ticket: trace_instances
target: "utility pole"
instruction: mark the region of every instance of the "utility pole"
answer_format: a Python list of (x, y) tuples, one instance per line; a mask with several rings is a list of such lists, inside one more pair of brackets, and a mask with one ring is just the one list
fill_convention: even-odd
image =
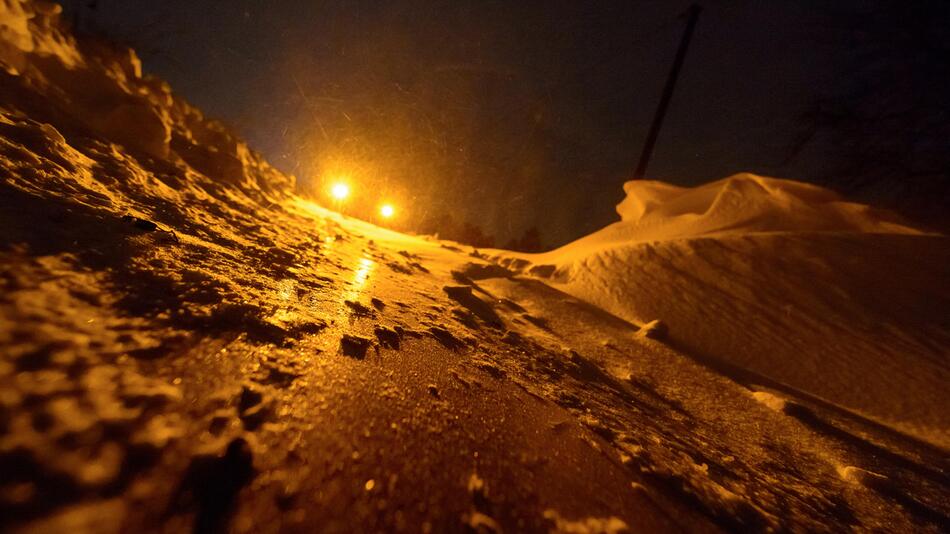
[(692, 4), (685, 13), (688, 17), (686, 27), (677, 51), (674, 62), (665, 84), (661, 98), (644, 144), (634, 176), (635, 180), (644, 178), (647, 166), (651, 158), (654, 147), (674, 90), (678, 76), (685, 58), (699, 15), (702, 9), (698, 4)]

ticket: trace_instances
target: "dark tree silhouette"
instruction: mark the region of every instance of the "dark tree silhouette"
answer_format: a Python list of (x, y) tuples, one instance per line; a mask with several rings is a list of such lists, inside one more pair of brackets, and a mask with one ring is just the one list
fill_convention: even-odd
[(478, 248), (490, 248), (494, 246), (494, 239), (491, 235), (487, 234), (478, 226), (466, 221), (457, 222), (451, 214), (445, 212), (434, 214), (429, 212), (418, 226), (419, 232), (425, 234), (437, 235), (440, 239), (447, 239)]
[(902, 212), (911, 219), (945, 230), (950, 225), (950, 145), (950, 52), (950, 3), (940, 0), (920, 0), (913, 2), (894, 0), (877, 0), (827, 8), (827, 21), (845, 43), (848, 53), (839, 58), (837, 70), (840, 74), (835, 90), (816, 99), (805, 118), (803, 131), (791, 151), (790, 161), (811, 144), (826, 142), (838, 161), (833, 176), (822, 177), (828, 183), (850, 196)]
[(533, 226), (527, 230), (520, 238), (511, 240), (506, 244), (505, 248), (511, 250), (533, 253), (542, 251), (543, 247), (541, 239), (541, 235), (539, 229), (535, 226)]

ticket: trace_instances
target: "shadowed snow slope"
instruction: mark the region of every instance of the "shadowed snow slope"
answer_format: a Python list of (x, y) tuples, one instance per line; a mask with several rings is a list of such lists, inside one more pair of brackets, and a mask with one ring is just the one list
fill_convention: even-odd
[(950, 414), (945, 391), (950, 378), (945, 365), (950, 342), (950, 287), (950, 244), (945, 236), (925, 234), (900, 223), (895, 217), (862, 205), (846, 202), (830, 191), (798, 182), (741, 174), (695, 188), (682, 188), (657, 182), (627, 182), (627, 198), (616, 207), (623, 220), (556, 250), (536, 255), (501, 254), (503, 264), (534, 274), (547, 275), (561, 289), (631, 321), (642, 323), (659, 318), (670, 326), (670, 340), (700, 358), (759, 374), (761, 378), (814, 396), (943, 447), (950, 446)]

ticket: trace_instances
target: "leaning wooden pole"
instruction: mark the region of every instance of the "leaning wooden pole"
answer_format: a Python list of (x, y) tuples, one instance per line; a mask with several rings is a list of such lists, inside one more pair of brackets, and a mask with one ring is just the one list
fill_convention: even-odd
[(698, 4), (692, 4), (687, 11), (688, 18), (685, 30), (676, 54), (673, 65), (667, 79), (661, 98), (641, 153), (638, 165), (634, 174), (634, 178), (640, 179), (644, 177), (654, 149), (655, 144), (672, 96), (683, 63), (700, 13), (702, 9)]

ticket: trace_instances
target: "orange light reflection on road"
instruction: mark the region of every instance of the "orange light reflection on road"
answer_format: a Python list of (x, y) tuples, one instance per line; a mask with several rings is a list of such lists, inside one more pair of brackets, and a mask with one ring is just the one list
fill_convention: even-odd
[(370, 275), (375, 267), (375, 262), (369, 258), (363, 257), (359, 261), (353, 277), (349, 284), (349, 288), (343, 291), (343, 301), (353, 301), (358, 302), (368, 281)]

